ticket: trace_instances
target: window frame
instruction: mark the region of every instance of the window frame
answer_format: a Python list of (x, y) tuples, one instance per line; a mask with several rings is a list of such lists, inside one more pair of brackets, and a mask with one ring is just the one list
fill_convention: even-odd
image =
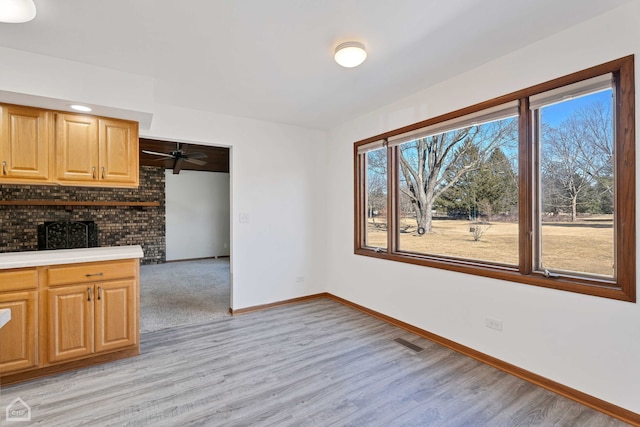
[[(634, 56), (630, 55), (480, 103), (359, 141), (354, 143), (354, 254), (424, 266), (578, 293), (632, 302), (636, 302), (636, 256), (635, 115)], [(382, 249), (365, 246), (366, 228), (366, 169), (363, 164), (362, 146), (391, 138), (514, 101), (519, 101), (518, 135), (519, 205), (518, 238), (518, 265), (514, 266), (447, 256), (418, 254), (398, 250), (399, 228), (397, 146), (387, 148), (388, 175), (387, 180), (387, 213), (388, 217), (387, 248)], [(614, 230), (616, 269), (615, 278), (595, 278), (561, 273), (556, 277), (546, 277), (540, 272), (534, 270), (534, 242), (536, 207), (533, 125), (529, 107), (529, 97), (611, 72), (615, 79), (614, 132), (615, 171)]]

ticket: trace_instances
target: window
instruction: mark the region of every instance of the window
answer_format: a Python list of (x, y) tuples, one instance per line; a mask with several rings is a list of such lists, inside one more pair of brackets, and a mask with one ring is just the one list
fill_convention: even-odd
[[(518, 239), (517, 125), (518, 103), (514, 102), (475, 114), (467, 115), (438, 126), (427, 127), (420, 132), (398, 139), (397, 155), (399, 176), (398, 185), (399, 208), (397, 221), (399, 230), (398, 250), (404, 252), (466, 258), (477, 260), (516, 265), (518, 261), (517, 251)], [(394, 145), (395, 138), (389, 138), (389, 145)]]
[(365, 239), (365, 245), (369, 247), (383, 248), (387, 249), (387, 235), (388, 231), (387, 218), (387, 149), (381, 144), (370, 147), (366, 152), (364, 157), (366, 164), (365, 170), (367, 179), (365, 195), (366, 199), (366, 213), (367, 223)]
[(609, 278), (615, 278), (614, 193), (615, 176), (613, 135), (614, 123), (614, 98), (612, 73), (601, 76), (532, 97), (530, 107), (534, 125), (534, 144), (538, 167), (536, 183), (539, 187), (536, 211), (537, 220), (536, 259), (537, 271), (570, 272), (574, 274), (597, 275)]
[(548, 82), (468, 108), (354, 143), (356, 175), (355, 253), (375, 257), (635, 302), (635, 153), (633, 60), (630, 56)]

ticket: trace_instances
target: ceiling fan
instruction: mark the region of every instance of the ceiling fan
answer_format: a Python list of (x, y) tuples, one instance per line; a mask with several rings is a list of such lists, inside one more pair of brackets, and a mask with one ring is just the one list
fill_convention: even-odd
[(179, 174), (182, 167), (182, 162), (186, 162), (202, 166), (206, 164), (206, 162), (200, 159), (206, 159), (207, 155), (201, 152), (187, 153), (186, 147), (181, 149), (181, 144), (177, 142), (177, 146), (176, 150), (166, 153), (152, 151), (146, 150), (142, 150), (143, 153), (156, 156), (160, 156), (162, 157), (155, 160), (159, 161), (170, 160), (175, 160), (173, 167), (173, 174)]

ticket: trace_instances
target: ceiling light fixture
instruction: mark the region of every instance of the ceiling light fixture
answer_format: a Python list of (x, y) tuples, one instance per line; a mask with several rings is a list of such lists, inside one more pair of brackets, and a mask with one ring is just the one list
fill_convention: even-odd
[(355, 67), (361, 64), (367, 58), (367, 53), (363, 44), (358, 42), (350, 41), (349, 42), (345, 42), (338, 45), (335, 50), (335, 61), (340, 65), (347, 68)]
[(84, 112), (89, 112), (93, 110), (90, 107), (82, 105), (76, 104), (72, 105), (69, 105), (70, 108), (74, 110)]
[(24, 23), (33, 20), (36, 15), (36, 8), (33, 0), (2, 0), (0, 3), (0, 22), (7, 23)]

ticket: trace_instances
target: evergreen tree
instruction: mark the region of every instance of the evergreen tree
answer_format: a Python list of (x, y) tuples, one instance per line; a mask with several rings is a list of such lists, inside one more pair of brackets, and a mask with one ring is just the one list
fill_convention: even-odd
[(472, 147), (464, 147), (465, 153), (460, 164), (454, 165), (450, 173), (452, 177), (458, 175), (458, 169), (471, 162), (478, 162), (478, 168), (464, 171), (455, 182), (438, 200), (437, 205), (446, 210), (450, 216), (458, 217), (463, 216), (474, 221), (480, 215), (486, 215), (491, 219), (493, 215), (502, 213), (511, 214), (517, 208), (518, 196), (517, 176), (513, 171), (510, 161), (501, 148), (496, 148), (486, 161), (479, 161), (478, 148)]
[(491, 219), (493, 215), (500, 214), (511, 214), (517, 209), (518, 197), (518, 191), (517, 174), (513, 171), (510, 161), (504, 153), (502, 149), (496, 148), (490, 156), (487, 162), (483, 164), (479, 172), (478, 193), (478, 200), (484, 214)]

